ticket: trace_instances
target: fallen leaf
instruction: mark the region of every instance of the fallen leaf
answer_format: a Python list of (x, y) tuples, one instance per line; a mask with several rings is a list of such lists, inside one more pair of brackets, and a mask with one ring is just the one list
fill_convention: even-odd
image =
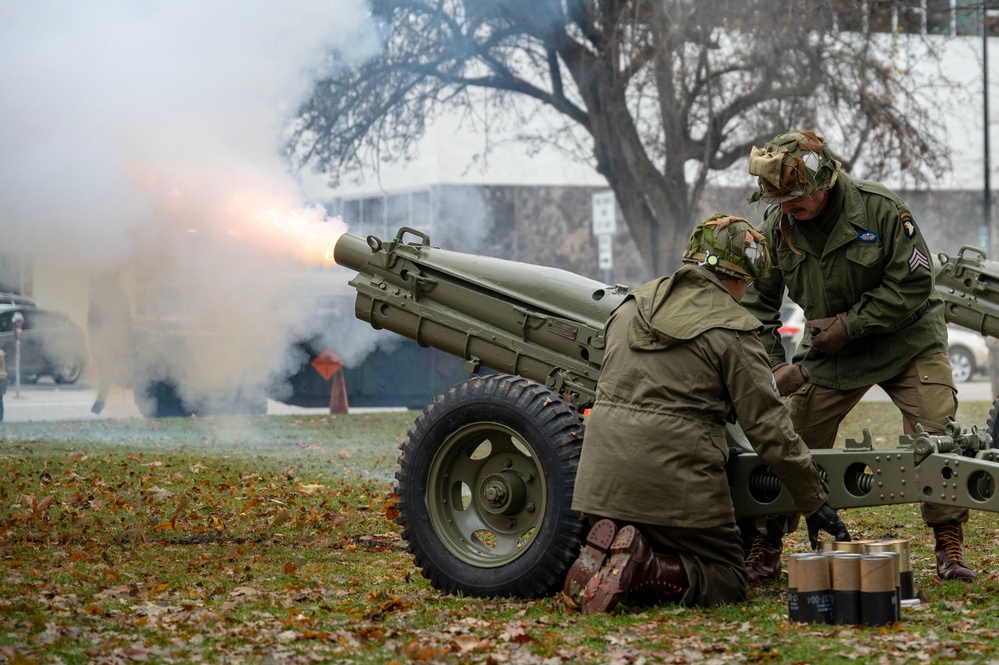
[(473, 636), (459, 636), (454, 639), (454, 644), (459, 652), (463, 653), (488, 651), (492, 648), (492, 644), (490, 640), (485, 638), (480, 638)]
[(168, 490), (155, 486), (154, 486), (142, 491), (151, 501), (161, 501), (173, 496), (173, 493)]

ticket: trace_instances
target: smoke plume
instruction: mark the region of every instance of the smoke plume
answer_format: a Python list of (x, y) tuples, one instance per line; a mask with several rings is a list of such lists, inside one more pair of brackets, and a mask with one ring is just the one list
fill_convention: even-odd
[[(0, 155), (2, 252), (35, 258), (36, 284), (43, 280), (56, 305), (84, 313), (114, 290), (101, 287), (110, 275), (121, 280), (137, 330), (150, 332), (132, 355), (116, 349), (120, 381), (173, 375), (183, 396), (196, 400), (219, 394), (234, 383), (249, 389), (263, 386), (301, 360), (283, 353), (290, 341), (316, 333), (318, 308), (347, 281), (342, 269), (322, 265), (326, 246), (343, 230), (341, 223), (307, 202), (279, 156), (287, 126), (314, 79), (329, 66), (331, 52), (338, 49), (359, 59), (379, 48), (363, 0), (314, 0), (286, 3), (249, 1), (73, 2), (0, 0), (0, 121), (5, 143)], [(196, 333), (173, 336), (157, 334), (168, 329)]]

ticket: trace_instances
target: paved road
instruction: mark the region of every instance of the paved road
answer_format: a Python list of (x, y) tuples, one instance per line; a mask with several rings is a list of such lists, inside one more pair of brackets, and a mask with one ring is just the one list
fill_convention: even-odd
[[(135, 405), (130, 391), (119, 389), (112, 390), (103, 412), (99, 416), (90, 412), (97, 391), (84, 381), (70, 386), (55, 384), (46, 378), (33, 385), (22, 385), (19, 398), (15, 393), (15, 386), (10, 385), (4, 398), (5, 422), (141, 417)], [(959, 384), (959, 398), (963, 401), (992, 401), (991, 387), (987, 380), (978, 380)], [(278, 415), (295, 414), (321, 414), (329, 412), (327, 408), (307, 408), (290, 406), (279, 402), (268, 401), (268, 414)], [(888, 397), (876, 387), (866, 395), (865, 400), (883, 401)], [(350, 408), (351, 413), (374, 410)]]
[[(16, 388), (12, 383), (3, 398), (5, 410), (4, 422), (118, 418), (137, 418), (142, 417), (135, 405), (131, 391), (118, 388), (112, 389), (101, 415), (93, 414), (90, 410), (96, 397), (96, 389), (82, 381), (74, 385), (59, 385), (43, 378), (35, 385), (21, 385), (20, 397), (16, 395)], [(328, 414), (328, 408), (307, 408), (291, 406), (279, 402), (268, 400), (268, 414)], [(368, 409), (351, 409), (351, 412), (360, 412)]]

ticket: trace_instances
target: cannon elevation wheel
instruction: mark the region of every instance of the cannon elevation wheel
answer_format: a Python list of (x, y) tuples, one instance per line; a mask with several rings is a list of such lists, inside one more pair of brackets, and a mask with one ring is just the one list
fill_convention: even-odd
[(584, 427), (579, 413), (554, 392), (534, 381), (506, 374), (466, 380), (437, 397), (418, 418), (401, 446), (400, 467), (396, 474), (399, 515), (397, 519), (416, 564), (434, 587), (448, 593), (487, 597), (510, 596), (529, 598), (550, 595), (561, 588), (568, 568), (578, 554), (585, 524), (570, 506)]

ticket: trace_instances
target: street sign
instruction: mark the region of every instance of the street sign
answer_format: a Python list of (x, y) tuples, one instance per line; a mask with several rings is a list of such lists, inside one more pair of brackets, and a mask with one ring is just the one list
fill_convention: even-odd
[(598, 236), (606, 234), (613, 234), (615, 231), (616, 211), (614, 194), (612, 190), (604, 190), (606, 191), (595, 192), (592, 196), (592, 224), (593, 234)]
[(313, 359), (310, 364), (325, 381), (330, 381), (336, 372), (342, 368), (342, 363), (338, 357), (328, 347), (324, 351)]
[(613, 236), (609, 234), (601, 234), (597, 236), (598, 242), (598, 266), (600, 269), (609, 270), (612, 268), (613, 243)]

